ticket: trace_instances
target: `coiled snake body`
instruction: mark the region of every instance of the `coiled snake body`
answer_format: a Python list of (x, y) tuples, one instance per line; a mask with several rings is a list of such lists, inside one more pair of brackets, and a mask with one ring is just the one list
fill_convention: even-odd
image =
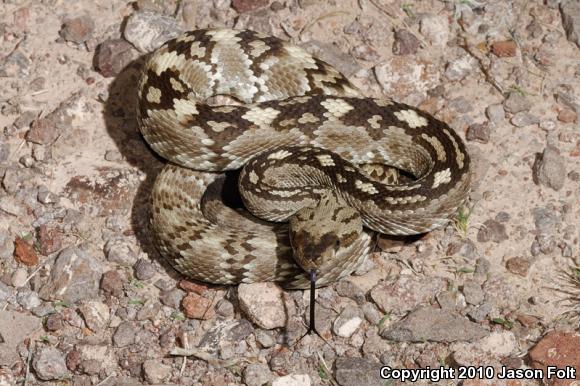
[[(199, 280), (222, 284), (262, 281), (277, 281), (287, 288), (305, 288), (310, 283), (305, 270), (317, 269), (317, 285), (325, 285), (351, 273), (366, 258), (373, 246), (373, 231), (397, 235), (424, 233), (444, 224), (466, 198), (470, 183), (470, 161), (461, 138), (444, 123), (417, 109), (394, 101), (365, 98), (334, 68), (293, 45), (246, 30), (217, 29), (192, 31), (166, 43), (152, 54), (145, 65), (139, 85), (139, 126), (146, 140), (153, 149), (170, 162), (157, 177), (152, 194), (152, 227), (160, 252), (183, 274)], [(270, 221), (291, 221), (287, 223), (267, 223), (222, 205), (221, 200), (231, 189), (226, 179), (211, 173), (243, 168), (238, 179), (244, 205), (257, 216)], [(406, 171), (415, 178), (400, 185), (389, 185), (379, 180), (373, 171), (378, 163)], [(242, 103), (237, 105), (211, 105), (206, 100), (217, 95), (227, 95)]]

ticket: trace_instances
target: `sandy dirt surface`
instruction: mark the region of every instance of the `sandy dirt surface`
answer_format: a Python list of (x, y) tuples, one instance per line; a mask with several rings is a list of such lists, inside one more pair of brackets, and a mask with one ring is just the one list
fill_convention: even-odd
[[(401, 380), (379, 378), (379, 367), (414, 369), (447, 367), (458, 371), (454, 378), (433, 383), (457, 385), (459, 373), (472, 365), (479, 373), (465, 374), (464, 385), (507, 384), (507, 380), (496, 380), (502, 369), (539, 370), (547, 377), (547, 366), (580, 370), (580, 5), (577, 1), (373, 0), (141, 0), (134, 2), (111, 0), (3, 0), (0, 5), (0, 236), (0, 385), (128, 385), (151, 384), (214, 385), (396, 385)], [(370, 97), (387, 96), (419, 107), (447, 122), (465, 139), (476, 167), (471, 199), (454, 222), (425, 236), (399, 239), (381, 237), (373, 257), (352, 276), (317, 293), (317, 325), (326, 343), (314, 335), (297, 342), (307, 328), (309, 291), (284, 291), (272, 283), (224, 287), (189, 282), (174, 271), (154, 250), (148, 228), (148, 200), (152, 183), (164, 162), (144, 144), (135, 119), (136, 84), (145, 55), (167, 40), (190, 28), (223, 27), (247, 28), (292, 41), (337, 67)], [(547, 379), (548, 384), (574, 385), (570, 371), (560, 379)], [(540, 379), (512, 379), (510, 385), (542, 384)], [(170, 355), (174, 349), (185, 349), (188, 355)], [(481, 375), (495, 375), (496, 381), (477, 378)]]

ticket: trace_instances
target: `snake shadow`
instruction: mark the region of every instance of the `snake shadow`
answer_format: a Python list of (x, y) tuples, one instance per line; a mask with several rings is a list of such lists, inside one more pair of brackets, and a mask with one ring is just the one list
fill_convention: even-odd
[(143, 181), (137, 188), (131, 208), (130, 217), (130, 226), (142, 251), (148, 254), (152, 260), (157, 260), (171, 277), (178, 280), (181, 276), (158, 252), (152, 240), (149, 228), (149, 208), (151, 192), (154, 181), (165, 164), (164, 160), (160, 157), (146, 144), (139, 130), (137, 120), (137, 92), (140, 72), (144, 66), (147, 55), (143, 55), (131, 62), (118, 74), (117, 74), (108, 88), (108, 97), (104, 105), (103, 116), (108, 134), (113, 140), (123, 159), (118, 166), (124, 168), (128, 166), (136, 169), (145, 176)]

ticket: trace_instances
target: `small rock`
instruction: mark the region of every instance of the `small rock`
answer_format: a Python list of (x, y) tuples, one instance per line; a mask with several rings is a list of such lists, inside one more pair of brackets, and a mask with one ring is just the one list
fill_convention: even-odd
[[(19, 199), (12, 196), (4, 196), (0, 202), (0, 211), (3, 211), (13, 216), (18, 217), (22, 217), (26, 215), (27, 209), (24, 203)], [(3, 183), (5, 188), (8, 186), (8, 181), (9, 171), (7, 171), (4, 177)], [(5, 189), (8, 191), (9, 189)]]
[(448, 256), (459, 256), (463, 258), (467, 258), (469, 260), (475, 260), (479, 255), (476, 247), (473, 241), (469, 239), (454, 239), (449, 245), (446, 252)]
[(575, 43), (578, 48), (580, 48), (580, 4), (576, 1), (564, 1), (560, 3), (560, 11), (562, 15), (563, 26), (569, 41)]
[(36, 119), (32, 122), (31, 128), (26, 135), (26, 140), (35, 144), (44, 145), (50, 145), (56, 141), (56, 139), (72, 131), (73, 117), (79, 116), (79, 104), (83, 102), (80, 94), (75, 93), (59, 104), (57, 108), (42, 118)]
[(311, 386), (311, 381), (310, 377), (306, 374), (291, 374), (276, 378), (272, 382), (272, 386)]
[(339, 385), (344, 386), (357, 386), (361, 385), (370, 386), (384, 386), (386, 381), (381, 379), (379, 371), (376, 369), (380, 369), (382, 365), (378, 362), (369, 359), (354, 357), (341, 357), (343, 356), (337, 358), (335, 365), (335, 378)]
[(160, 361), (151, 359), (147, 360), (143, 363), (143, 371), (145, 379), (150, 383), (154, 384), (161, 383), (171, 374), (172, 367), (164, 364)]
[(357, 302), (357, 304), (362, 304), (365, 300), (365, 293), (356, 285), (347, 279), (339, 281), (336, 287), (336, 291), (340, 296), (347, 297)]
[(538, 20), (535, 19), (530, 22), (526, 28), (526, 30), (528, 33), (530, 38), (539, 38), (543, 35), (544, 31), (541, 25), (538, 21)]
[(212, 318), (215, 314), (215, 310), (212, 305), (212, 301), (202, 296), (198, 295), (194, 293), (189, 293), (182, 301), (182, 306), (186, 317), (192, 319), (196, 319), (207, 320)]
[(232, 303), (226, 299), (222, 299), (217, 303), (216, 308), (216, 313), (221, 316), (227, 318), (233, 317), (235, 312), (234, 307)]
[(514, 115), (510, 120), (510, 121), (514, 126), (519, 127), (523, 127), (532, 125), (540, 123), (538, 117), (534, 115), (527, 112), (519, 112)]
[(449, 343), (459, 341), (472, 341), (480, 339), (488, 334), (488, 331), (483, 328), (478, 324), (469, 321), (459, 314), (448, 310), (442, 310), (426, 306), (418, 309), (409, 314), (406, 318), (396, 323), (389, 328), (380, 333), (384, 338), (396, 341), (413, 342), (423, 342), (428, 341)]
[(3, 366), (22, 360), (18, 354), (17, 348), (25, 339), (30, 338), (34, 332), (42, 329), (42, 322), (40, 318), (20, 312), (12, 311), (8, 309), (0, 312), (0, 363)]
[(204, 283), (199, 283), (191, 281), (185, 279), (180, 281), (178, 284), (178, 287), (182, 289), (188, 293), (192, 292), (198, 294), (198, 295), (202, 295), (209, 289), (208, 284)]
[[(167, 15), (171, 15), (177, 13), (176, 9), (178, 1), (174, 0), (165, 1), (151, 0), (139, 0), (135, 3), (138, 10), (149, 10), (154, 12), (161, 13)], [(215, 0), (213, 3), (216, 4)]]
[(489, 125), (486, 121), (485, 123), (478, 123), (470, 125), (467, 130), (466, 137), (467, 141), (476, 141), (484, 144), (489, 142), (490, 138), (490, 129)]
[[(116, 366), (115, 359), (116, 359), (112, 352), (109, 344), (77, 344), (76, 348), (79, 354), (79, 358), (78, 359), (80, 363), (76, 363), (72, 362), (76, 359), (76, 353), (74, 358), (71, 358), (70, 366), (79, 365), (84, 373), (92, 375), (97, 374), (102, 371), (108, 373), (113, 372)], [(67, 354), (67, 368), (69, 365), (69, 358)]]
[(546, 120), (542, 120), (539, 125), (542, 130), (549, 132), (553, 131), (556, 129), (557, 125), (555, 121), (548, 119)]
[(269, 5), (269, 0), (232, 0), (232, 6), (238, 13), (242, 13), (251, 12), (265, 7)]
[(66, 360), (65, 358), (67, 368), (71, 371), (75, 371), (81, 362), (81, 355), (80, 351), (76, 350), (71, 350), (66, 356)]
[[(470, 349), (474, 353), (484, 353), (496, 358), (504, 358), (509, 356), (515, 354), (518, 345), (517, 340), (513, 332), (509, 331), (494, 331), (487, 336), (471, 344), (464, 345), (464, 348)], [(456, 357), (457, 353), (454, 353), (454, 357)]]
[(301, 45), (306, 51), (334, 67), (348, 78), (361, 70), (361, 68), (357, 61), (336, 45), (315, 40), (312, 40)]
[(497, 124), (502, 121), (505, 117), (504, 107), (500, 104), (492, 104), (494, 105), (489, 105), (486, 109), (486, 115), (492, 123)]
[(482, 290), (481, 285), (474, 281), (470, 280), (465, 283), (462, 288), (462, 293), (464, 294), (466, 302), (473, 305), (480, 305), (483, 301), (485, 296)]
[(487, 303), (484, 303), (478, 307), (476, 307), (469, 312), (468, 315), (473, 321), (477, 322), (481, 322), (486, 319), (490, 312), (491, 312), (492, 308), (491, 304)]
[(277, 343), (276, 342), (274, 338), (270, 332), (266, 330), (257, 330), (255, 334), (257, 342), (264, 348), (268, 348), (273, 346)]
[(110, 315), (109, 307), (105, 304), (101, 302), (95, 301), (89, 301), (79, 306), (79, 311), (83, 317), (88, 328), (95, 332), (99, 332), (106, 328), (109, 321)]
[(547, 146), (544, 150), (541, 156), (537, 157), (533, 167), (534, 182), (551, 188), (557, 191), (563, 188), (566, 176), (566, 170), (565, 159), (561, 156), (556, 148), (552, 146)]
[(508, 234), (507, 236), (505, 225), (493, 219), (489, 219), (484, 222), (482, 227), (478, 230), (477, 239), (480, 242), (487, 242), (492, 241), (498, 243), (502, 242), (509, 239)]
[(133, 265), (135, 277), (140, 280), (147, 280), (151, 278), (156, 274), (156, 270), (154, 265), (149, 261), (145, 259), (140, 259)]
[(523, 111), (529, 111), (532, 106), (531, 102), (524, 96), (517, 92), (511, 92), (503, 104), (506, 112), (514, 114)]
[(7, 161), (10, 155), (10, 145), (7, 143), (3, 142), (1, 143), (0, 144), (0, 163)]
[(73, 304), (82, 300), (92, 299), (97, 297), (102, 267), (94, 257), (90, 256), (83, 250), (73, 247), (69, 247), (61, 252), (58, 256), (51, 270), (50, 277), (44, 286), (40, 289), (39, 293), (42, 298), (46, 300), (63, 300), (69, 304)]
[(6, 301), (12, 294), (12, 290), (7, 285), (0, 281), (0, 302)]
[(59, 33), (65, 40), (79, 44), (83, 43), (90, 39), (95, 26), (92, 18), (86, 14), (82, 16), (73, 18), (65, 21)]
[(504, 107), (505, 111), (513, 114), (524, 111), (529, 111), (531, 107), (531, 102), (526, 98), (517, 92), (511, 92), (508, 97), (504, 102)]
[(470, 55), (465, 55), (453, 61), (448, 63), (445, 70), (445, 77), (451, 81), (459, 81), (463, 79), (469, 75), (473, 70), (475, 68), (476, 62)]
[(209, 353), (215, 353), (221, 351), (222, 359), (225, 354), (229, 354), (230, 357), (234, 355), (233, 350), (234, 347), (241, 344), (241, 342), (253, 333), (253, 328), (251, 323), (246, 319), (226, 321), (219, 320), (202, 338), (197, 348)]
[(413, 34), (408, 31), (404, 29), (399, 29), (395, 31), (393, 47), (392, 52), (396, 55), (412, 55), (416, 53), (420, 45), (419, 41)]
[(117, 263), (121, 265), (127, 266), (131, 266), (135, 264), (138, 258), (137, 254), (134, 251), (132, 245), (124, 240), (120, 239), (111, 239), (106, 243), (104, 247), (104, 251), (109, 261)]
[(285, 8), (284, 4), (277, 0), (274, 0), (270, 6), (270, 9), (275, 12), (278, 12), (284, 9)]
[(102, 277), (100, 285), (102, 290), (106, 293), (116, 297), (120, 297), (123, 293), (123, 285), (124, 281), (119, 272), (115, 271), (109, 271), (102, 275)]
[(37, 376), (41, 379), (46, 381), (62, 379), (69, 376), (68, 370), (66, 364), (65, 357), (62, 352), (55, 348), (50, 346), (42, 347), (34, 354), (32, 364)]
[[(543, 369), (546, 375), (548, 366), (555, 366), (562, 369), (568, 366), (576, 369), (580, 369), (580, 332), (566, 332), (556, 330), (549, 333), (540, 340), (529, 352), (530, 359), (534, 368)], [(574, 382), (566, 383), (557, 381), (553, 384), (560, 385), (570, 385)], [(575, 378), (578, 379), (578, 374)]]
[(443, 291), (438, 293), (436, 297), (437, 302), (442, 309), (447, 310), (451, 310), (455, 311), (458, 307), (458, 295), (456, 292), (448, 291)]
[(23, 239), (17, 236), (14, 243), (15, 244), (14, 251), (14, 256), (17, 261), (27, 266), (36, 266), (38, 263), (38, 256), (32, 245), (31, 245)]
[(30, 68), (32, 61), (18, 49), (15, 49), (14, 51), (5, 57), (0, 61), (0, 77), (27, 77), (30, 72)]
[(516, 43), (512, 40), (502, 41), (494, 42), (491, 47), (491, 52), (495, 54), (496, 56), (501, 57), (514, 57), (517, 51), (517, 47)]
[(496, 214), (495, 220), (502, 223), (508, 222), (510, 219), (510, 214), (504, 211), (501, 211)]
[(380, 56), (374, 48), (367, 44), (362, 44), (356, 46), (352, 48), (351, 52), (352, 56), (358, 59), (370, 62), (376, 62), (380, 60)]
[(120, 324), (116, 330), (113, 336), (113, 342), (116, 347), (125, 347), (134, 343), (137, 332), (136, 326), (131, 322), (126, 321)]
[(49, 227), (43, 224), (39, 228), (38, 234), (38, 238), (40, 249), (40, 253), (47, 256), (61, 249), (63, 241), (62, 237), (62, 233), (56, 228)]
[(538, 324), (540, 322), (539, 321), (538, 317), (526, 314), (518, 314), (516, 320), (525, 327), (532, 327)]
[(261, 386), (267, 384), (271, 382), (274, 376), (267, 365), (260, 363), (248, 365), (244, 370), (243, 375), (243, 380), (247, 386)]
[(17, 297), (17, 301), (23, 308), (27, 310), (31, 310), (41, 305), (41, 301), (39, 298), (37, 293), (26, 289), (19, 291)]
[(354, 334), (361, 324), (363, 320), (357, 307), (345, 307), (336, 319), (333, 324), (333, 331), (336, 335), (347, 338), (351, 337)]
[(162, 291), (160, 295), (160, 299), (161, 303), (165, 305), (174, 309), (179, 309), (181, 303), (185, 295), (185, 292), (177, 288), (173, 288), (173, 289)]
[(561, 122), (568, 123), (572, 123), (576, 122), (577, 116), (575, 111), (571, 109), (567, 108), (563, 108), (558, 114), (557, 119)]
[(14, 272), (11, 277), (11, 285), (16, 288), (18, 288), (23, 287), (26, 283), (28, 275), (28, 271), (24, 268), (19, 268), (14, 271)]
[(439, 292), (445, 288), (445, 281), (438, 277), (430, 278), (421, 278), (409, 275), (401, 275), (395, 282), (391, 283), (383, 281), (376, 285), (371, 291), (371, 299), (385, 312), (391, 312), (396, 310), (397, 313), (403, 313), (411, 310), (424, 303), (428, 303)]
[(125, 39), (135, 46), (140, 52), (145, 53), (152, 51), (159, 47), (167, 41), (180, 35), (182, 31), (178, 23), (174, 18), (165, 16), (149, 11), (139, 11), (131, 14), (127, 20), (124, 31), (124, 35)]
[(12, 236), (6, 230), (0, 229), (0, 260), (7, 259), (13, 256), (15, 245), (14, 247), (14, 242)]
[(421, 19), (420, 24), (419, 31), (426, 39), (429, 43), (435, 46), (442, 47), (446, 47), (447, 43), (449, 39), (449, 20), (443, 16), (427, 15)]
[(282, 290), (274, 283), (269, 282), (267, 283), (240, 284), (238, 288), (238, 298), (240, 303), (240, 307), (252, 322), (265, 329), (272, 329), (286, 326), (286, 313), (282, 295)]
[(369, 302), (366, 302), (361, 305), (361, 308), (366, 319), (371, 325), (378, 325), (380, 321), (383, 316), (381, 313), (373, 303)]
[(520, 276), (525, 277), (527, 276), (531, 263), (526, 259), (522, 257), (514, 257), (506, 260), (506, 268), (511, 272)]
[(51, 314), (47, 317), (45, 322), (45, 326), (48, 331), (52, 331), (52, 332), (61, 330), (64, 326), (64, 322), (63, 317), (60, 313), (54, 313), (52, 314)]
[(131, 44), (122, 39), (109, 39), (100, 44), (97, 48), (94, 61), (96, 70), (104, 77), (112, 77), (117, 75), (131, 62), (137, 57), (137, 53)]
[(539, 234), (546, 234), (551, 235), (557, 233), (562, 224), (562, 217), (560, 212), (554, 209), (549, 206), (545, 207), (541, 207), (535, 208), (532, 211), (534, 222), (535, 227)]
[(147, 320), (154, 320), (158, 314), (161, 308), (161, 304), (153, 299), (148, 299), (138, 312), (137, 311), (136, 319), (140, 321)]
[(394, 56), (389, 58), (383, 63), (379, 64), (374, 67), (374, 73), (385, 95), (396, 95), (401, 99), (413, 95), (426, 96), (428, 91), (433, 89), (441, 83), (440, 76), (440, 68), (433, 63), (421, 61), (414, 57), (406, 56)]

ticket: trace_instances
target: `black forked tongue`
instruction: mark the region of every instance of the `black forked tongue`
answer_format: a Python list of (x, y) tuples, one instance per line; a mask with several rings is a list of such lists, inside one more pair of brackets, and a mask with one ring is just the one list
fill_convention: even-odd
[(307, 331), (296, 343), (300, 342), (305, 336), (314, 333), (328, 345), (332, 348), (324, 338), (320, 334), (316, 329), (315, 322), (315, 299), (316, 281), (317, 277), (316, 270), (312, 269), (309, 273), (310, 281), (310, 299), (309, 322), (309, 326)]
[(305, 334), (311, 334), (313, 331), (317, 335), (322, 338), (316, 329), (315, 324), (315, 306), (316, 272), (313, 268), (310, 272), (310, 315), (309, 326), (308, 330)]

